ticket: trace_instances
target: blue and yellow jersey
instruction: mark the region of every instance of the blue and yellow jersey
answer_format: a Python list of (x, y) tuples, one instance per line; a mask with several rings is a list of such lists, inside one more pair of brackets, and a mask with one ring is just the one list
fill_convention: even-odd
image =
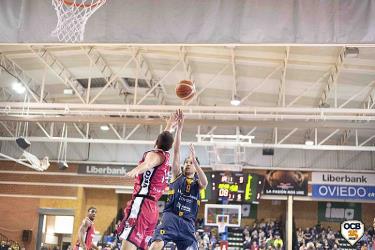
[(167, 212), (172, 212), (181, 217), (194, 223), (196, 219), (198, 213), (198, 209), (200, 204), (200, 189), (198, 179), (195, 175), (194, 178), (188, 178), (182, 174), (180, 174), (171, 182), (169, 186), (168, 197), (164, 211)]

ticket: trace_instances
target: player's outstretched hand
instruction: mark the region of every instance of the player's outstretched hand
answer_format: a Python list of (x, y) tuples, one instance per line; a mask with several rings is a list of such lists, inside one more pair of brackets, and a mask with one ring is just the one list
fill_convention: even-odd
[(139, 174), (137, 169), (135, 168), (133, 169), (127, 173), (126, 174), (127, 177), (133, 178), (137, 176)]
[(174, 129), (178, 124), (178, 119), (179, 119), (178, 115), (178, 111), (177, 111), (173, 113), (169, 116), (170, 117), (166, 119), (167, 123), (166, 130), (170, 130), (169, 131)]
[(196, 159), (196, 154), (195, 149), (193, 144), (191, 143), (189, 146), (190, 152), (190, 156), (193, 158), (191, 159)]
[(184, 115), (182, 111), (183, 110), (178, 109), (176, 113), (177, 113), (177, 125), (178, 129), (182, 129), (184, 121)]

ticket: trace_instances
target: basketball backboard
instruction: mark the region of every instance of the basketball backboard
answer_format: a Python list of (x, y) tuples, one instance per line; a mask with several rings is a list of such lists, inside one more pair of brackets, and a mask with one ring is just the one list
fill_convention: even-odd
[(235, 205), (215, 204), (206, 204), (205, 207), (205, 225), (208, 226), (219, 226), (219, 224), (224, 223), (228, 227), (239, 227), (241, 223), (241, 205)]

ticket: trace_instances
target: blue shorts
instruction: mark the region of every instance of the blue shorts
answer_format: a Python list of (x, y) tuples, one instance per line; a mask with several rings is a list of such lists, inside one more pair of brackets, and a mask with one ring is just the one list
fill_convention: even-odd
[(189, 249), (198, 249), (198, 245), (197, 241), (195, 237), (195, 225), (191, 222), (187, 221), (173, 213), (169, 212), (164, 212), (161, 222), (156, 228), (151, 242), (158, 240), (162, 240), (164, 243), (164, 245), (169, 242), (174, 242), (179, 250)]

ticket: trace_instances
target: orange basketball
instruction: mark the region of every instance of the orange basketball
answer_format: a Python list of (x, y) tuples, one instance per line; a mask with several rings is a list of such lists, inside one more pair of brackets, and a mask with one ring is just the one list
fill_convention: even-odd
[(195, 92), (195, 87), (193, 83), (191, 81), (187, 80), (182, 80), (177, 84), (176, 89), (176, 94), (180, 99), (184, 100), (188, 100), (192, 98), (194, 96)]

